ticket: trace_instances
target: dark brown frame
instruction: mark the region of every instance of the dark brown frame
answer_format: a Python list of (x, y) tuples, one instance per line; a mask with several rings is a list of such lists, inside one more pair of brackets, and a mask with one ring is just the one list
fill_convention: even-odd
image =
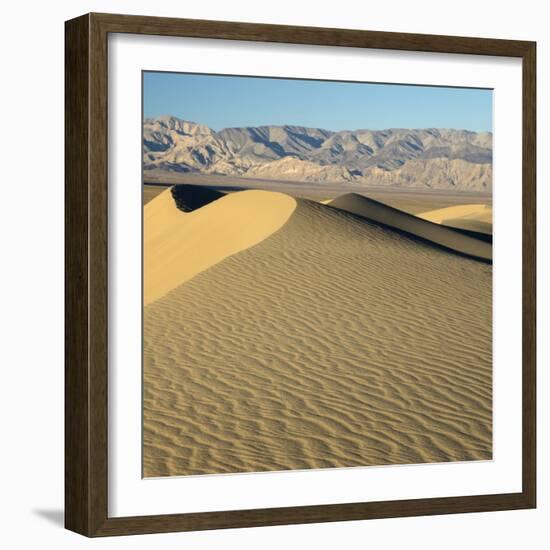
[[(65, 144), (66, 320), (65, 393), (65, 527), (87, 536), (102, 536), (382, 518), (532, 508), (536, 506), (536, 235), (536, 48), (535, 42), (319, 28), (102, 14), (88, 14), (66, 22), (65, 30), (66, 124)], [(523, 421), (523, 487), (519, 493), (261, 509), (131, 517), (108, 517), (107, 422), (107, 199), (107, 33), (121, 33), (354, 47), (513, 57), (522, 58), (523, 68)]]

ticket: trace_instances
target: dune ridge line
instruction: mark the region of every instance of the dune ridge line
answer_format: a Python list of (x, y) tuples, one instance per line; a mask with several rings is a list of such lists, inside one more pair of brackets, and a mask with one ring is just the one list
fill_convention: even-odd
[[(239, 191), (228, 194), (192, 185), (176, 185), (165, 190), (144, 206), (144, 306), (153, 302), (196, 275), (231, 255), (257, 244), (282, 227), (294, 212), (298, 201), (304, 201), (279, 192), (258, 190)], [(359, 194), (349, 193), (332, 200), (319, 203), (322, 208), (328, 207), (350, 213), (404, 232), (468, 256), (487, 261), (492, 261), (492, 249), (491, 244), (452, 229), (433, 221), (410, 214)], [(450, 215), (477, 213), (485, 209), (484, 205), (468, 205), (449, 208)], [(433, 220), (444, 218), (447, 208), (433, 211)]]
[(351, 193), (340, 196), (329, 202), (327, 206), (348, 212), (405, 232), (462, 254), (486, 261), (492, 261), (492, 248), (491, 244), (422, 218), (399, 210), (380, 202), (355, 193)]
[(144, 263), (143, 268), (144, 280), (143, 301), (145, 306), (158, 299), (202, 271), (228, 257), (260, 242), (283, 226), (296, 208), (296, 200), (282, 193), (253, 190), (249, 190), (223, 196), (191, 212), (183, 212), (178, 208), (170, 187), (144, 206), (143, 253)]

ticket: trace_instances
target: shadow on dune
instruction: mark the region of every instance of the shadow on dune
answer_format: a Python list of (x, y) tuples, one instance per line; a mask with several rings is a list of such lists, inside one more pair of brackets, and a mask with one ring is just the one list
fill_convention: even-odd
[(391, 229), (405, 233), (436, 245), (463, 255), (487, 262), (492, 262), (492, 245), (485, 239), (473, 234), (474, 232), (446, 227), (420, 218), (359, 194), (349, 193), (338, 197), (327, 204), (328, 207), (339, 209), (383, 225)]
[[(492, 244), (493, 240), (493, 236), (492, 234), (479, 231), (472, 229), (452, 225), (452, 220), (450, 221), (445, 221), (444, 225), (449, 228), (458, 233), (472, 237), (488, 243)], [(461, 219), (460, 221), (462, 224), (463, 222)]]
[[(327, 203), (326, 206), (338, 209), (383, 225), (395, 231), (402, 232), (448, 250), (483, 261), (492, 262), (492, 235), (486, 234), (469, 229), (442, 225), (405, 212), (365, 196), (354, 193), (348, 193), (340, 196)], [(171, 187), (171, 193), (177, 208), (184, 212), (192, 212), (225, 196), (226, 193), (217, 188), (187, 184), (176, 184)]]
[(190, 212), (202, 207), (226, 195), (224, 193), (208, 187), (199, 186), (188, 184), (177, 184), (171, 187), (171, 192), (178, 209), (184, 212)]

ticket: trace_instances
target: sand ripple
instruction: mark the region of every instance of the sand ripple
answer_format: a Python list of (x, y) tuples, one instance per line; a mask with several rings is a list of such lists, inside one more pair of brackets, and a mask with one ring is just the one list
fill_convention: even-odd
[(337, 467), (484, 459), (492, 458), (491, 265), (450, 253), (350, 214), (300, 199), (287, 224), (260, 243), (224, 259), (144, 308), (144, 476), (157, 476)]

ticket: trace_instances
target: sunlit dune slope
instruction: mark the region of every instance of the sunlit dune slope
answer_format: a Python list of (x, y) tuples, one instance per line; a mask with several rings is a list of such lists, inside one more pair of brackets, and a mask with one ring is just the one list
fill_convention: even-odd
[[(148, 214), (150, 232), (146, 244), (164, 250), (155, 253), (163, 264), (156, 277), (173, 264), (181, 280), (181, 261), (196, 265), (207, 246), (217, 247), (220, 259), (243, 230), (239, 247), (251, 243), (249, 232), (258, 223), (257, 243), (214, 263), (211, 255), (201, 265), (211, 265), (144, 308), (143, 463), (145, 477), (179, 475), (492, 459), (492, 342), (491, 265), (444, 249), (339, 209), (300, 199), (295, 201), (275, 193), (246, 191), (224, 197), (188, 215), (171, 209), (168, 193)], [(165, 233), (154, 223), (155, 215), (164, 216), (171, 230)], [(175, 261), (163, 259), (164, 252), (171, 258), (181, 246), (186, 251)], [(177, 244), (170, 239), (178, 231)]]
[(481, 215), (491, 210), (483, 204), (468, 204), (464, 205), (456, 205), (429, 211), (418, 214), (419, 217), (435, 223), (441, 223), (445, 220), (451, 218), (460, 218), (473, 215)]
[(482, 204), (471, 204), (448, 207), (430, 211), (419, 214), (417, 215), (426, 220), (448, 226), (488, 234), (492, 234), (492, 207)]
[(171, 189), (167, 189), (144, 206), (143, 245), (144, 254), (143, 283), (144, 305), (153, 302), (200, 272), (229, 256), (256, 244), (283, 226), (295, 209), (296, 203), (294, 199), (285, 194), (254, 190), (246, 191), (223, 196), (191, 212), (183, 212), (179, 209)]
[(327, 206), (352, 213), (395, 229), (403, 231), (454, 251), (487, 261), (492, 261), (492, 248), (491, 244), (446, 227), (396, 209), (374, 200), (358, 194), (351, 193), (340, 196), (329, 202)]

